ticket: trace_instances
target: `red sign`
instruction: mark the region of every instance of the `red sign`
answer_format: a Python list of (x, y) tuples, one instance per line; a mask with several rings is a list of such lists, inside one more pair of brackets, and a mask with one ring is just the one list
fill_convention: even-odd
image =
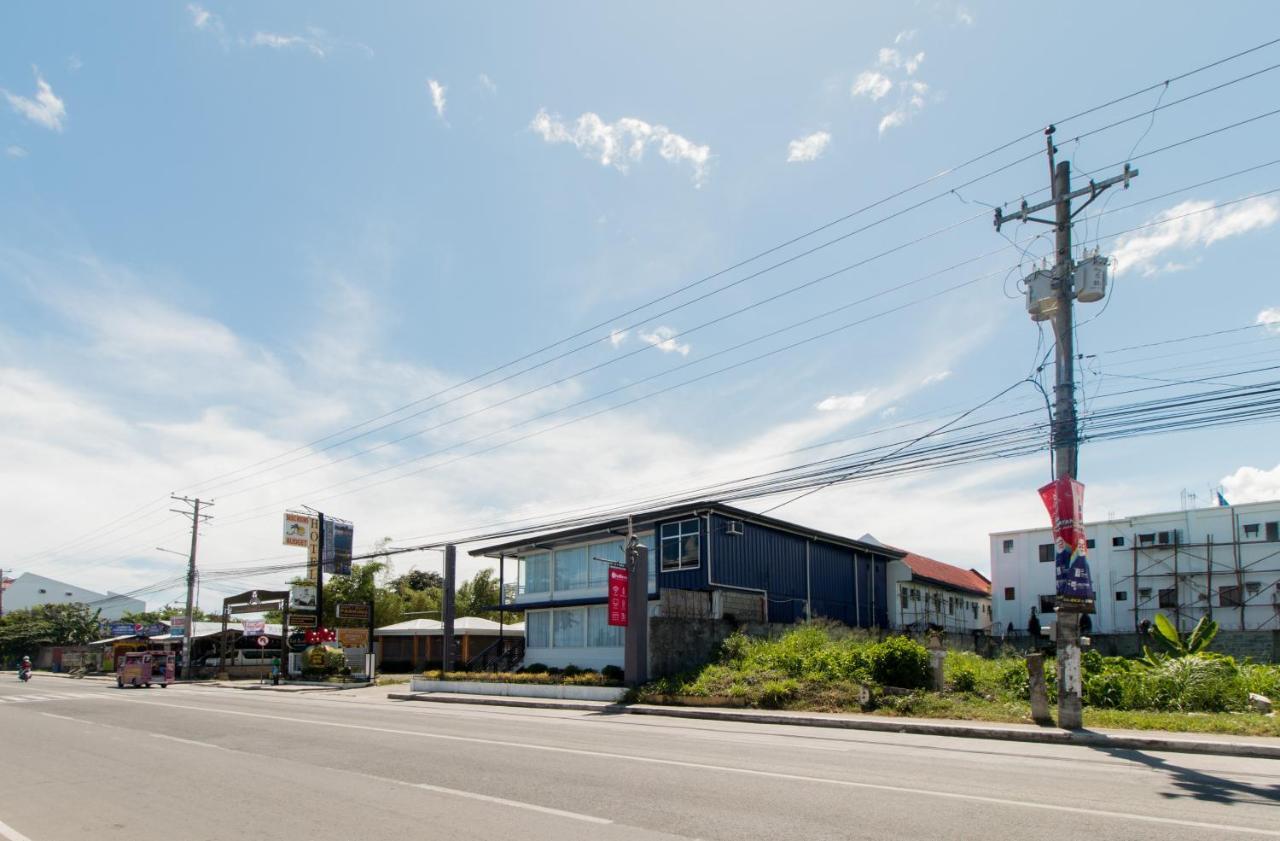
[(628, 610), (629, 578), (626, 570), (619, 567), (610, 567), (608, 579), (609, 592), (608, 597), (608, 624), (612, 626), (628, 626)]
[(1088, 613), (1093, 613), (1095, 596), (1087, 554), (1087, 543), (1082, 513), (1083, 505), (1084, 485), (1078, 481), (1063, 477), (1040, 488), (1039, 493), (1051, 517), (1055, 549), (1055, 570), (1057, 607)]

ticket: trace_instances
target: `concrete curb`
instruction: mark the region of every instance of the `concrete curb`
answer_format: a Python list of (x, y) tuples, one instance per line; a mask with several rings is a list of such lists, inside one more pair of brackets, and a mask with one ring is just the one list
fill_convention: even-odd
[(692, 707), (671, 707), (642, 704), (627, 705), (565, 701), (540, 701), (484, 696), (463, 696), (432, 693), (390, 693), (388, 699), (438, 703), (481, 704), (498, 706), (570, 710), (777, 725), (812, 727), (935, 736), (1068, 745), (1117, 750), (1135, 750), (1202, 754), (1271, 759), (1280, 759), (1280, 738), (1271, 744), (1188, 738), (1166, 732), (1145, 736), (1088, 730), (1072, 731), (1051, 727), (1033, 729), (968, 723), (944, 723), (897, 718), (847, 717), (771, 713), (767, 711)]

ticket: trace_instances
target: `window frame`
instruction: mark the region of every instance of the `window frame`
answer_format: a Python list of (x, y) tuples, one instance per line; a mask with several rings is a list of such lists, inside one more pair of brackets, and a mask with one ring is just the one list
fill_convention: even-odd
[(1125, 537), (1121, 535), (1119, 536), (1113, 536), (1112, 539), (1112, 544), (1111, 544), (1113, 548), (1123, 548), (1125, 545)]
[(1016, 587), (1004, 587), (1004, 601), (1016, 601)]
[[(676, 521), (661, 523), (656, 531), (656, 542), (659, 549), (659, 570), (664, 573), (699, 569), (701, 565), (701, 544), (702, 518), (696, 516)], [(680, 553), (676, 559), (669, 561), (666, 549), (669, 541), (674, 541)], [(688, 540), (692, 536), (694, 549), (691, 559), (685, 552), (688, 546)], [(693, 531), (686, 530), (691, 524)]]
[(1125, 601), (1129, 600), (1129, 591), (1114, 591), (1114, 601), (1118, 602)]
[(1040, 563), (1054, 563), (1056, 554), (1055, 544), (1052, 542), (1048, 543), (1042, 543), (1038, 545), (1038, 559)]
[(1014, 539), (1003, 539), (1002, 544), (1002, 554), (1012, 554), (1014, 547)]
[(1038, 611), (1041, 615), (1048, 614), (1056, 614), (1056, 594), (1041, 594), (1038, 598)]
[[(1157, 592), (1157, 607), (1163, 609), (1174, 609), (1178, 607), (1178, 603), (1177, 588), (1176, 587), (1160, 588)], [(1172, 599), (1166, 600), (1166, 594), (1172, 594)]]

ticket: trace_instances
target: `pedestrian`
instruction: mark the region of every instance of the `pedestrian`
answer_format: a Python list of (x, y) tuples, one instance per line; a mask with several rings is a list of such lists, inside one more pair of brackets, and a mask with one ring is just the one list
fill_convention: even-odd
[(1027, 629), (1029, 634), (1033, 640), (1037, 640), (1041, 635), (1041, 624), (1035, 607), (1033, 606), (1030, 611), (1030, 616), (1028, 622)]
[(1081, 615), (1079, 626), (1079, 632), (1083, 635), (1087, 635), (1091, 633), (1092, 629), (1092, 623), (1090, 615), (1091, 614), (1085, 613)]

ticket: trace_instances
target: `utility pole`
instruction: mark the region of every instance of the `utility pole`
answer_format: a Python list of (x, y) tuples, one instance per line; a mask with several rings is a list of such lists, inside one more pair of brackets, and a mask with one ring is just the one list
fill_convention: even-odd
[[(1095, 257), (1084, 260), (1093, 274), (1077, 280), (1077, 265), (1072, 256), (1072, 220), (1109, 187), (1120, 184), (1126, 189), (1138, 172), (1126, 163), (1121, 174), (1072, 191), (1070, 161), (1055, 161), (1057, 149), (1053, 141), (1054, 125), (1044, 130), (1052, 194), (1049, 200), (1030, 207), (1024, 199), (1019, 210), (1007, 216), (997, 207), (994, 221), (996, 229), (1009, 222), (1036, 222), (1055, 226), (1055, 261), (1047, 290), (1039, 271), (1027, 278), (1027, 307), (1035, 321), (1051, 320), (1055, 336), (1055, 397), (1051, 431), (1055, 484), (1040, 490), (1053, 518), (1056, 553), (1055, 564), (1057, 587), (1055, 634), (1057, 646), (1058, 726), (1074, 730), (1082, 726), (1082, 693), (1080, 615), (1093, 611), (1093, 590), (1088, 571), (1080, 513), (1083, 500), (1060, 497), (1080, 493), (1072, 483), (1078, 478), (1078, 423), (1074, 393), (1074, 301), (1099, 301), (1105, 293), (1105, 261)], [(1051, 207), (1055, 210), (1052, 221), (1031, 215)], [(1089, 196), (1073, 213), (1072, 199)]]
[(193, 673), (192, 650), (192, 642), (194, 607), (194, 591), (197, 574), (196, 565), (199, 525), (212, 517), (201, 513), (202, 507), (211, 507), (214, 502), (172, 495), (171, 499), (189, 505), (191, 510), (177, 509), (169, 509), (175, 513), (179, 513), (191, 518), (192, 525), (187, 577), (187, 586), (183, 651), (183, 679), (190, 680)]
[(454, 638), (454, 623), (456, 607), (455, 596), (456, 554), (456, 545), (449, 544), (444, 547), (444, 559), (442, 605), (442, 640), (443, 644), (442, 659), (442, 672), (447, 674), (454, 666), (453, 648)]

